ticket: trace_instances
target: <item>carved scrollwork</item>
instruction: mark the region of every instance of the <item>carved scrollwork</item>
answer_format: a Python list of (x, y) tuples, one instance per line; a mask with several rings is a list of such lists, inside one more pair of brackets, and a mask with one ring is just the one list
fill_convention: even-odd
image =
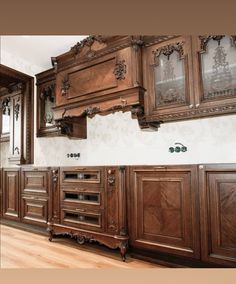
[(73, 126), (71, 122), (66, 120), (67, 119), (64, 119), (56, 121), (56, 127), (60, 129), (61, 129), (61, 133), (65, 135), (72, 136), (73, 132)]
[(109, 169), (108, 172), (108, 178), (107, 176), (108, 185), (111, 186), (115, 185), (115, 179), (116, 181), (115, 175), (115, 171), (111, 169)]
[[(71, 46), (71, 51), (74, 52), (75, 55), (79, 53), (83, 48), (84, 47), (86, 46), (91, 47), (94, 42), (105, 43), (105, 38), (104, 40), (103, 36), (99, 35), (92, 35), (88, 37), (81, 41), (76, 43), (72, 48)], [(91, 57), (91, 54), (90, 55)]]
[(115, 76), (117, 80), (124, 80), (125, 78), (126, 71), (126, 67), (125, 60), (121, 60), (117, 62), (115, 66), (115, 68), (113, 72), (113, 73)]
[(63, 96), (67, 95), (69, 88), (70, 90), (70, 85), (68, 76), (67, 76), (62, 80), (61, 85), (61, 95)]
[(18, 121), (20, 110), (20, 97), (18, 97), (14, 106), (14, 113), (16, 121)]
[(45, 100), (48, 98), (50, 102), (52, 102), (53, 103), (55, 99), (55, 84), (53, 84), (43, 87), (40, 93), (40, 99)]
[(2, 111), (3, 115), (8, 115), (9, 117), (10, 113), (10, 97), (5, 98), (2, 102)]
[(91, 118), (97, 114), (100, 113), (100, 107), (94, 106), (89, 106), (88, 108), (84, 110), (83, 115), (86, 115)]
[(183, 58), (184, 54), (184, 50), (183, 47), (184, 43), (183, 42), (179, 42), (179, 43), (167, 45), (159, 48), (155, 50), (152, 52), (154, 55), (154, 63), (155, 65), (159, 65), (159, 58), (161, 54), (165, 55), (169, 61), (169, 58), (174, 51), (177, 51), (179, 53), (179, 57), (182, 58)]

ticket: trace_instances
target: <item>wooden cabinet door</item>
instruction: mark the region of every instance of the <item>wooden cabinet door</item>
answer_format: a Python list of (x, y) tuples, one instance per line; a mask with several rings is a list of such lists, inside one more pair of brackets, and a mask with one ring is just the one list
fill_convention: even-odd
[(129, 232), (131, 240), (131, 246), (145, 250), (160, 252), (164, 252), (177, 255), (198, 258), (200, 257), (199, 246), (199, 224), (197, 198), (198, 198), (197, 185), (197, 167), (193, 166), (183, 166), (153, 167), (131, 167), (131, 182), (129, 196)]
[[(199, 108), (199, 115), (205, 115), (220, 114), (235, 111), (236, 107), (236, 36), (222, 36), (216, 35), (214, 36), (199, 36), (193, 37), (193, 60), (194, 74), (195, 104), (196, 108)], [(201, 110), (205, 108), (205, 111)]]
[(20, 181), (19, 177), (19, 169), (4, 169), (3, 172), (3, 217), (15, 220), (19, 220), (20, 218), (20, 204), (19, 200), (20, 195), (19, 192), (20, 190), (19, 185)]
[(179, 112), (188, 111), (192, 109), (194, 105), (194, 98), (192, 82), (192, 69), (191, 46), (191, 37), (186, 37), (182, 36), (180, 37), (176, 37), (160, 43), (143, 48), (143, 55), (144, 86), (147, 91), (145, 98), (146, 112), (147, 116), (155, 118), (161, 121), (173, 120), (174, 118), (173, 114)]
[(201, 201), (200, 205), (201, 209), (201, 240), (202, 260), (224, 265), (236, 267), (236, 169), (235, 165), (209, 165), (207, 166), (200, 166), (200, 191)]
[(29, 196), (25, 195), (23, 196), (22, 197), (22, 221), (25, 223), (34, 224), (38, 225), (45, 226), (47, 225), (48, 215), (48, 202), (47, 198), (35, 196)]

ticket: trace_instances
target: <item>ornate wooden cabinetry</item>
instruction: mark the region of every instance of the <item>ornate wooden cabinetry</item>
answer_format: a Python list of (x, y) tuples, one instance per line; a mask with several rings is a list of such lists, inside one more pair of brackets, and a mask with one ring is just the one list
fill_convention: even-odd
[(33, 104), (34, 100), (33, 87), (33, 78), (27, 75), (0, 64), (0, 76), (1, 80), (0, 85), (0, 142), (10, 141), (9, 158), (9, 162), (16, 164), (27, 164), (33, 162), (33, 144), (34, 138), (33, 125), (33, 111), (34, 109)]
[(50, 69), (46, 71), (36, 75), (37, 83), (37, 137), (46, 136), (55, 136), (60, 135), (60, 130), (56, 127), (54, 117), (53, 107), (55, 106), (55, 86), (56, 88), (55, 81), (56, 81), (54, 69)]
[(3, 217), (9, 219), (16, 220), (20, 220), (20, 169), (13, 168), (9, 168), (9, 169), (4, 168), (3, 171), (3, 180), (2, 185), (3, 189), (2, 193), (3, 197)]
[(47, 225), (48, 217), (48, 207), (49, 193), (51, 185), (51, 181), (50, 176), (51, 176), (51, 172), (50, 168), (22, 168), (21, 173), (21, 210), (22, 222), (32, 224), (38, 225), (45, 226)]
[(50, 241), (55, 236), (59, 234), (68, 234), (77, 239), (78, 243), (82, 244), (86, 241), (90, 240), (95, 240), (106, 245), (111, 248), (119, 248), (124, 261), (128, 243), (128, 238), (126, 226), (126, 197), (125, 174), (125, 168), (121, 167), (87, 167), (83, 168), (60, 168), (60, 187), (58, 187), (58, 172), (54, 172), (53, 180), (54, 184), (52, 188), (53, 192), (52, 195), (50, 216), (48, 226), (48, 230), (50, 234)]
[(147, 94), (145, 103), (145, 114), (148, 116), (155, 117), (161, 121), (163, 117), (175, 112), (188, 111), (194, 106), (194, 97), (192, 81), (193, 81), (192, 67), (191, 38), (190, 36), (174, 37), (170, 39), (150, 45), (149, 43), (144, 44), (143, 55), (144, 81), (144, 85), (147, 90)]
[(168, 253), (169, 254), (199, 259), (200, 255), (199, 227), (198, 206), (197, 166), (149, 166), (141, 167), (131, 167), (131, 173), (128, 204), (129, 204), (129, 223), (130, 245), (134, 248), (142, 249), (147, 251)]
[(199, 115), (212, 113), (219, 114), (230, 113), (235, 112), (236, 106), (236, 36), (213, 35), (215, 36), (203, 36), (193, 37), (193, 60), (194, 72), (195, 94), (195, 105), (199, 110)]
[(235, 113), (235, 60), (236, 56), (235, 36), (221, 36), (199, 36), (175, 37), (156, 44), (155, 39), (146, 37), (143, 46), (143, 59), (144, 87), (147, 91), (145, 98), (145, 115), (148, 122), (157, 121), (164, 122), (232, 113)]
[(9, 95), (2, 95), (0, 99), (0, 142), (5, 142), (10, 140), (10, 99)]
[(236, 168), (235, 164), (231, 165), (224, 164), (226, 165), (213, 165), (199, 166), (200, 180), (200, 189), (201, 205), (200, 209), (201, 217), (201, 241), (202, 259), (205, 261), (223, 265), (230, 267), (236, 267), (236, 187)]

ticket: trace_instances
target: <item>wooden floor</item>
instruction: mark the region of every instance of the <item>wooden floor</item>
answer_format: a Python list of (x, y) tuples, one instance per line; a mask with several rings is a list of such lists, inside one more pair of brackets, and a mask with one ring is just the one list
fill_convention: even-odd
[(87, 244), (80, 246), (74, 240), (59, 238), (49, 242), (47, 237), (3, 225), (0, 226), (1, 237), (1, 268), (164, 268), (163, 266), (157, 265), (132, 258), (127, 256), (127, 262), (122, 262), (118, 251), (111, 250), (103, 246), (95, 244)]

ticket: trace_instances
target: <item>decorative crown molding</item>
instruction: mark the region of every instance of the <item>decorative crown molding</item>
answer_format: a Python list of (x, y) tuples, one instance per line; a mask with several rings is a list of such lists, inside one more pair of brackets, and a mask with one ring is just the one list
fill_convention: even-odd
[(78, 42), (70, 49), (75, 55), (79, 53), (85, 46), (90, 47), (92, 46), (94, 42), (105, 43), (105, 40), (103, 36), (101, 35), (92, 35), (88, 37), (79, 42)]

